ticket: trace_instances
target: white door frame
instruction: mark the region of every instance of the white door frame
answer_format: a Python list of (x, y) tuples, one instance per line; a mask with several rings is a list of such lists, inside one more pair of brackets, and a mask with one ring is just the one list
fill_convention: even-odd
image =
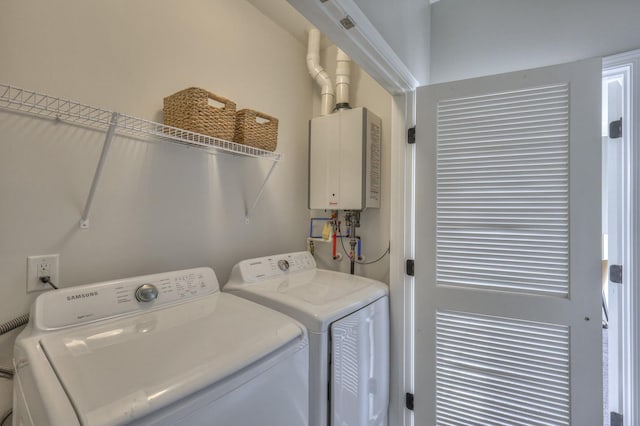
[[(608, 272), (610, 265), (622, 265), (626, 263), (623, 258), (623, 240), (624, 232), (622, 215), (626, 206), (626, 201), (623, 202), (623, 179), (625, 167), (623, 163), (623, 150), (626, 138), (612, 140), (608, 135), (610, 122), (628, 114), (622, 103), (627, 99), (628, 75), (627, 69), (616, 68), (611, 70), (603, 70), (602, 87), (603, 92), (602, 153), (603, 175), (602, 209), (603, 215), (603, 267), (608, 267), (603, 272), (603, 295), (606, 299), (608, 312), (606, 333), (607, 364), (602, 363), (608, 374), (607, 380), (603, 383), (607, 390), (605, 404), (606, 411), (605, 422), (610, 412), (622, 413), (623, 409), (622, 394), (622, 354), (621, 350), (622, 334), (622, 284), (611, 282)], [(605, 346), (603, 338), (603, 350)]]
[(624, 196), (623, 230), (624, 228), (623, 255), (622, 313), (622, 372), (623, 414), (625, 424), (637, 424), (640, 419), (640, 381), (637, 377), (640, 373), (640, 305), (640, 264), (637, 260), (640, 251), (640, 185), (630, 185), (634, 182), (640, 182), (640, 148), (636, 145), (640, 140), (640, 127), (635, 124), (640, 118), (640, 49), (608, 57), (603, 59), (603, 73), (620, 70), (624, 73), (627, 85), (624, 109), (629, 117), (623, 117)]
[(413, 412), (405, 408), (405, 393), (414, 391), (414, 348), (413, 344), (414, 328), (414, 278), (405, 274), (405, 259), (414, 259), (415, 247), (414, 233), (415, 220), (414, 213), (415, 193), (414, 195), (415, 147), (406, 143), (407, 129), (415, 125), (415, 91), (407, 94), (393, 96), (392, 112), (391, 183), (391, 227), (390, 231), (391, 241), (390, 278), (391, 342), (391, 380), (389, 425), (413, 426)]

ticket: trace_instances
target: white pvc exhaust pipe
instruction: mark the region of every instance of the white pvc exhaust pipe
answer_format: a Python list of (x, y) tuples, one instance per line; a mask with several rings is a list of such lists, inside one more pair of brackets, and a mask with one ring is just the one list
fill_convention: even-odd
[(306, 57), (308, 69), (311, 76), (321, 88), (321, 115), (328, 115), (333, 111), (335, 99), (333, 87), (330, 77), (319, 63), (320, 31), (314, 28), (309, 31), (309, 33), (307, 57)]
[(351, 61), (348, 55), (345, 54), (340, 48), (337, 49), (336, 66), (336, 105), (337, 109), (350, 108), (350, 96), (349, 92), (350, 86), (350, 65)]

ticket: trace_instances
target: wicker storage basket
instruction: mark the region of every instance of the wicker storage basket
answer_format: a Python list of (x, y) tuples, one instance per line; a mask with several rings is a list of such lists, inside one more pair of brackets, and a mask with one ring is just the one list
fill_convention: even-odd
[[(164, 98), (164, 106), (163, 110), (164, 124), (218, 138), (231, 141), (234, 135), (236, 106), (234, 102), (200, 88), (191, 87)], [(222, 108), (209, 105), (209, 98), (225, 105)]]
[[(277, 143), (278, 119), (269, 115), (249, 109), (244, 109), (236, 112), (235, 132), (234, 141), (238, 143), (269, 151), (275, 151)], [(256, 118), (262, 118), (266, 122), (259, 122)]]

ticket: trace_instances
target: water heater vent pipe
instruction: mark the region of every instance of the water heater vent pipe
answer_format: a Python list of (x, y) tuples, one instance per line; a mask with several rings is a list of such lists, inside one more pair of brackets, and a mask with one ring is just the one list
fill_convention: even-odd
[(345, 54), (342, 50), (338, 48), (336, 60), (336, 109), (350, 109), (349, 89), (350, 87), (350, 65), (351, 61), (348, 55)]
[(308, 69), (311, 76), (321, 88), (321, 115), (327, 115), (331, 113), (333, 109), (335, 100), (334, 92), (332, 82), (327, 73), (319, 63), (320, 31), (314, 28), (309, 31), (307, 58), (306, 56)]

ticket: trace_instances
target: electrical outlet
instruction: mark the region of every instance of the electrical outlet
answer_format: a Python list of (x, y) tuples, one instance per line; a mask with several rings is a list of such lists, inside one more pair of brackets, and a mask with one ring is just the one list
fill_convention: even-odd
[(52, 255), (30, 256), (27, 259), (27, 293), (53, 289), (49, 284), (41, 282), (40, 277), (49, 276), (52, 283), (57, 286), (59, 283), (59, 256), (57, 253)]

